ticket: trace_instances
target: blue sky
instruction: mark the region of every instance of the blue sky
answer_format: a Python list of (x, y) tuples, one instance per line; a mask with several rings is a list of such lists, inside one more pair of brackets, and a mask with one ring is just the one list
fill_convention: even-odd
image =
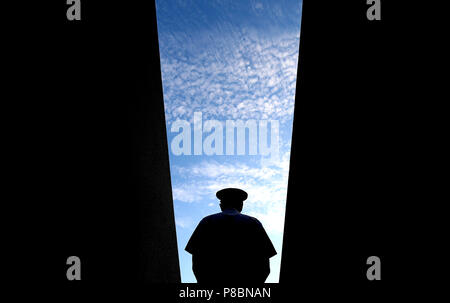
[[(260, 219), (279, 254), (271, 259), (271, 274), (266, 282), (278, 282), (282, 243), (294, 103), (302, 1), (278, 1), (156, 0), (161, 65), (175, 215), (182, 282), (196, 282), (191, 267), (191, 255), (184, 251), (184, 247), (199, 221), (205, 216), (220, 211), (215, 192), (223, 187), (240, 187), (250, 194), (242, 212)], [(178, 132), (171, 132), (172, 123), (180, 119), (193, 123), (194, 112), (202, 112), (203, 121), (215, 118), (222, 123), (226, 120), (279, 120), (279, 160), (272, 161), (261, 155), (204, 155), (176, 155), (169, 146)]]

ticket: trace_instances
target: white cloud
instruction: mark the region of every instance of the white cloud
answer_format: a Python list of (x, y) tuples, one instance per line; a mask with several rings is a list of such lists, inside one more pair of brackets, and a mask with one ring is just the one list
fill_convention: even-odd
[(177, 217), (176, 224), (178, 226), (182, 228), (191, 228), (193, 227), (193, 223), (191, 218), (189, 217)]
[[(277, 119), (283, 122), (292, 119), (295, 91), (299, 38), (295, 32), (277, 37), (263, 37), (251, 31), (245, 32), (244, 30), (226, 38), (222, 33), (216, 35), (210, 31), (196, 33), (196, 37), (190, 37), (191, 44), (186, 45), (182, 52), (176, 50), (176, 46), (169, 38), (161, 42), (161, 62), (164, 91), (166, 117), (169, 123), (178, 118), (187, 120), (191, 119), (195, 111), (202, 111), (205, 119)], [(190, 59), (183, 60), (183, 54)], [(173, 33), (175, 37), (179, 34)]]
[(199, 199), (198, 198), (198, 193), (196, 193), (192, 188), (184, 187), (186, 186), (181, 187), (177, 187), (173, 186), (172, 191), (173, 199), (176, 200), (184, 202), (190, 202), (188, 203), (194, 202)]

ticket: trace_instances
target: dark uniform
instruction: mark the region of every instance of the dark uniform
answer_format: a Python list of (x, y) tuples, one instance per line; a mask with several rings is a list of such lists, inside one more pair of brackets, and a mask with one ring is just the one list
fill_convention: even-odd
[(201, 220), (191, 237), (185, 249), (193, 255), (193, 270), (198, 283), (242, 283), (251, 284), (264, 283), (270, 271), (270, 266), (269, 259), (277, 254), (270, 240), (261, 223), (255, 218), (242, 214), (237, 209), (226, 209), (219, 213), (208, 216)]

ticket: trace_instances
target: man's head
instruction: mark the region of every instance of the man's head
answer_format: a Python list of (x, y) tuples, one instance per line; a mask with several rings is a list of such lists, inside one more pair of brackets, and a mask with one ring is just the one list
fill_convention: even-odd
[(248, 196), (246, 192), (240, 189), (234, 188), (226, 188), (221, 190), (220, 190), (216, 193), (216, 197), (220, 200), (220, 207), (222, 211), (228, 209), (235, 209), (240, 212), (242, 211), (243, 205), (243, 201), (245, 201), (246, 200)]

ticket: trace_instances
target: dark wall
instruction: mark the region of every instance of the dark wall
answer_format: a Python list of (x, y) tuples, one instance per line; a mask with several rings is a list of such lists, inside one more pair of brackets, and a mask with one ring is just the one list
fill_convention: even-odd
[(120, 1), (82, 1), (82, 21), (66, 21), (67, 4), (63, 1), (58, 5), (42, 4), (48, 11), (25, 29), (27, 40), (23, 58), (29, 64), (22, 76), (30, 79), (31, 86), (22, 89), (32, 91), (27, 99), (31, 103), (28, 109), (31, 135), (29, 147), (34, 161), (28, 171), (34, 180), (32, 197), (40, 218), (33, 217), (33, 225), (40, 230), (27, 241), (27, 253), (40, 257), (45, 277), (55, 281), (66, 282), (66, 257), (73, 255), (81, 257), (83, 283), (118, 283), (122, 285), (136, 281), (159, 282), (180, 282), (170, 176), (154, 1), (134, 3)]
[[(398, 288), (397, 281), (413, 281), (418, 270), (421, 253), (416, 244), (420, 233), (410, 214), (424, 196), (424, 182), (418, 166), (414, 164), (421, 154), (417, 146), (417, 115), (413, 115), (420, 99), (420, 85), (412, 85), (418, 57), (412, 55), (416, 45), (411, 38), (416, 32), (411, 23), (408, 7), (382, 1), (382, 20), (370, 22), (366, 19), (367, 1), (304, 1), (300, 43), (300, 57), (298, 67), (292, 148), (289, 179), (284, 242), (281, 271), (281, 283), (302, 284), (306, 292), (314, 292), (318, 289), (328, 289), (316, 294), (326, 296), (333, 292), (381, 294), (383, 290)], [(382, 262), (382, 284), (366, 280), (367, 258), (373, 255), (380, 257)]]

